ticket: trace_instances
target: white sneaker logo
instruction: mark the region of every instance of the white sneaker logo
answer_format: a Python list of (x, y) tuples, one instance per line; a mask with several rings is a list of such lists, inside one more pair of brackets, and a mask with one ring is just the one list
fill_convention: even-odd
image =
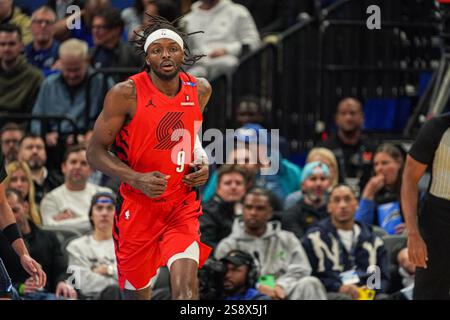
[(129, 220), (130, 216), (129, 210), (128, 209), (125, 213), (125, 219), (128, 220)]

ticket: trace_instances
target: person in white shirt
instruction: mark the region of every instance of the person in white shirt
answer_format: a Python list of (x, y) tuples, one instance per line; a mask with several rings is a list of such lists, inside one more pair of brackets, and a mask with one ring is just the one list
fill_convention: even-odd
[(195, 67), (190, 68), (188, 72), (198, 77), (204, 77), (212, 79), (219, 75), (230, 71), (238, 64), (239, 58), (246, 48), (250, 51), (257, 49), (261, 43), (259, 34), (253, 18), (247, 8), (241, 5), (233, 3), (231, 0), (201, 0), (192, 4), (191, 11), (182, 19), (181, 24), (185, 29), (187, 34), (196, 32), (200, 30), (205, 33), (193, 36), (191, 46), (193, 54), (203, 54), (207, 56), (196, 63)]
[(93, 230), (92, 234), (85, 235), (70, 242), (66, 248), (69, 258), (69, 269), (73, 272), (79, 275), (74, 284), (75, 287), (81, 291), (82, 297), (89, 299), (120, 299), (120, 291), (118, 285), (118, 279), (112, 231), (116, 201), (113, 194), (101, 192), (93, 196), (89, 213), (89, 217)]
[(69, 225), (83, 231), (89, 230), (89, 218), (88, 218), (90, 203), (93, 195), (99, 192), (112, 192), (110, 188), (101, 187), (87, 182), (91, 173), (91, 169), (86, 159), (86, 147), (82, 145), (69, 146), (64, 156), (62, 166), (62, 171), (64, 175), (64, 184), (53, 190), (44, 197), (41, 203), (41, 209), (42, 221), (44, 226), (54, 226)]

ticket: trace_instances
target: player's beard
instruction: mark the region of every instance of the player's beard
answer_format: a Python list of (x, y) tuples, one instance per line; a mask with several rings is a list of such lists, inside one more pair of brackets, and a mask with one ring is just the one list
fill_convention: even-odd
[(151, 71), (154, 72), (157, 77), (164, 81), (168, 81), (172, 80), (177, 76), (180, 71), (180, 66), (177, 66), (172, 73), (168, 74), (159, 72), (156, 68)]

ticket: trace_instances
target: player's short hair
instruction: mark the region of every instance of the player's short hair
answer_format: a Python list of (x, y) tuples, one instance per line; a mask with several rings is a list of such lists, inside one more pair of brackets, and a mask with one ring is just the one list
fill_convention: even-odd
[[(163, 17), (155, 15), (151, 15), (147, 13), (145, 13), (149, 18), (149, 22), (144, 26), (143, 31), (139, 32), (133, 31), (136, 35), (136, 40), (132, 41), (135, 45), (138, 53), (143, 56), (146, 57), (146, 52), (144, 48), (147, 37), (154, 32), (160, 29), (168, 29), (175, 32), (182, 38), (183, 42), (185, 58), (184, 63), (185, 65), (192, 66), (192, 65), (206, 55), (190, 55), (190, 50), (188, 45), (187, 38), (192, 35), (199, 33), (203, 33), (203, 31), (199, 31), (191, 33), (186, 33), (180, 30), (180, 28), (176, 27), (176, 23), (183, 17), (181, 16), (174, 20), (170, 21)], [(144, 65), (143, 70), (150, 71), (149, 67), (145, 62)]]
[(68, 55), (75, 56), (79, 57), (83, 59), (87, 59), (89, 57), (88, 50), (88, 44), (84, 41), (77, 39), (73, 38), (65, 41), (60, 45), (59, 52), (59, 56), (61, 57), (64, 55)]

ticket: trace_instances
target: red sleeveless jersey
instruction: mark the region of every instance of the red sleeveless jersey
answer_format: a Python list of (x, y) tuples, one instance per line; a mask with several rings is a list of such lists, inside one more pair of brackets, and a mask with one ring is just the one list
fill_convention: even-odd
[[(131, 121), (123, 127), (117, 136), (114, 146), (118, 157), (135, 171), (143, 173), (157, 171), (170, 176), (166, 191), (160, 196), (164, 199), (175, 192), (188, 190), (182, 181), (183, 176), (191, 172), (189, 165), (193, 160), (193, 152), (196, 134), (200, 128), (203, 119), (197, 93), (197, 81), (193, 76), (179, 73), (181, 81), (181, 89), (175, 97), (171, 98), (165, 95), (155, 87), (149, 75), (145, 71), (130, 77), (135, 84), (137, 101), (136, 111)], [(122, 195), (132, 196), (137, 193), (143, 196), (142, 192), (123, 182), (120, 188)]]

